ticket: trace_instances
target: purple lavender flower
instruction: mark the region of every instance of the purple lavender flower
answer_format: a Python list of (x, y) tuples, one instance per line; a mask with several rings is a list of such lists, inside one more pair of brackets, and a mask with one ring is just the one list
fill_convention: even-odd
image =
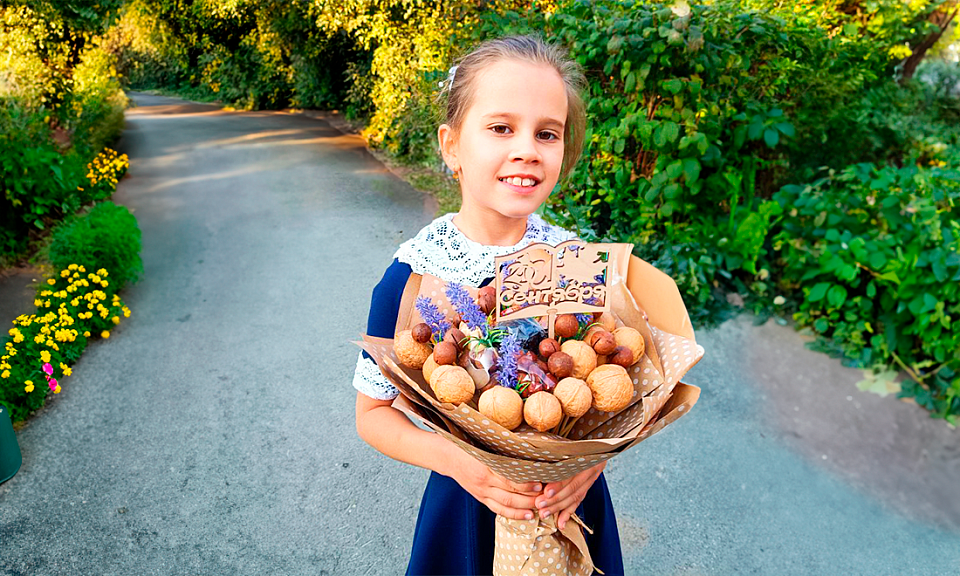
[(518, 382), (517, 365), (517, 360), (522, 352), (520, 342), (516, 334), (510, 333), (503, 338), (498, 349), (498, 370), (497, 381), (500, 385), (511, 388), (515, 388)]
[(431, 328), (432, 333), (432, 337), (435, 342), (440, 342), (451, 327), (451, 325), (430, 298), (423, 296), (419, 296), (415, 302), (415, 306), (426, 324)]
[(575, 315), (581, 327), (593, 323), (593, 315), (586, 313), (579, 313)]
[(445, 292), (449, 300), (460, 316), (462, 321), (466, 322), (469, 328), (474, 330), (479, 328), (483, 337), (487, 337), (488, 327), (487, 317), (464, 287), (454, 282), (448, 282)]

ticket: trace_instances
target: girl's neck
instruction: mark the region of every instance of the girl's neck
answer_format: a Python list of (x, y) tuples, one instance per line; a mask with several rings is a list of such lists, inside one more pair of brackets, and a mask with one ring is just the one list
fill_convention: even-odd
[(517, 218), (510, 218), (496, 212), (473, 209), (462, 210), (452, 218), (454, 224), (464, 236), (473, 241), (483, 245), (498, 246), (511, 246), (520, 242), (526, 233), (527, 223), (527, 217)]

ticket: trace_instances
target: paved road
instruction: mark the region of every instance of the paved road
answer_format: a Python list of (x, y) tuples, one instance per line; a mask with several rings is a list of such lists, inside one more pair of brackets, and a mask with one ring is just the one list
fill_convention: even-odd
[[(121, 148), (131, 156), (131, 170), (114, 199), (136, 211), (143, 233), (144, 280), (123, 294), (134, 314), (107, 341), (91, 345), (60, 394), (19, 433), (25, 463), (17, 477), (0, 486), (0, 571), (12, 575), (303, 575), (402, 574), (426, 472), (381, 457), (355, 437), (351, 378), (356, 351), (348, 342), (363, 330), (369, 293), (399, 243), (432, 218), (424, 198), (388, 172), (366, 152), (358, 137), (343, 135), (321, 120), (284, 113), (234, 113), (157, 96), (135, 95)], [(770, 574), (960, 574), (960, 499), (942, 483), (960, 480), (959, 434), (910, 405), (857, 392), (853, 385), (859, 374), (802, 348), (801, 338), (787, 328), (736, 321), (697, 336), (708, 355), (687, 379), (705, 390), (695, 411), (656, 438), (610, 462), (607, 475), (620, 522), (628, 573), (683, 575)]]

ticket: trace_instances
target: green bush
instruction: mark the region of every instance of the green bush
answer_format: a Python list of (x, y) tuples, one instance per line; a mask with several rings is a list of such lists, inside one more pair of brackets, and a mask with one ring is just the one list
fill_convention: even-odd
[(71, 264), (81, 264), (92, 270), (103, 268), (109, 271), (117, 290), (139, 278), (143, 271), (141, 256), (141, 235), (136, 219), (128, 209), (108, 201), (100, 203), (87, 212), (78, 215), (64, 222), (53, 232), (49, 246), (48, 259), (54, 267), (60, 269), (66, 268)]
[(960, 170), (954, 168), (880, 167), (870, 164), (852, 166), (804, 186), (788, 185), (775, 195), (785, 214), (773, 239), (777, 254), (778, 286), (785, 293), (804, 293), (794, 319), (833, 341), (846, 358), (858, 366), (881, 369), (904, 368), (911, 377), (902, 392), (943, 418), (960, 414), (960, 332), (955, 328), (960, 316)]

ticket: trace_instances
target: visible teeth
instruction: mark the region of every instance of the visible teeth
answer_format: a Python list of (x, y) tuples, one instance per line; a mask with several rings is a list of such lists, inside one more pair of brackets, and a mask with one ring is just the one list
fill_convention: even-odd
[(501, 181), (517, 186), (530, 187), (535, 185), (536, 181), (530, 178), (512, 177), (501, 178)]

